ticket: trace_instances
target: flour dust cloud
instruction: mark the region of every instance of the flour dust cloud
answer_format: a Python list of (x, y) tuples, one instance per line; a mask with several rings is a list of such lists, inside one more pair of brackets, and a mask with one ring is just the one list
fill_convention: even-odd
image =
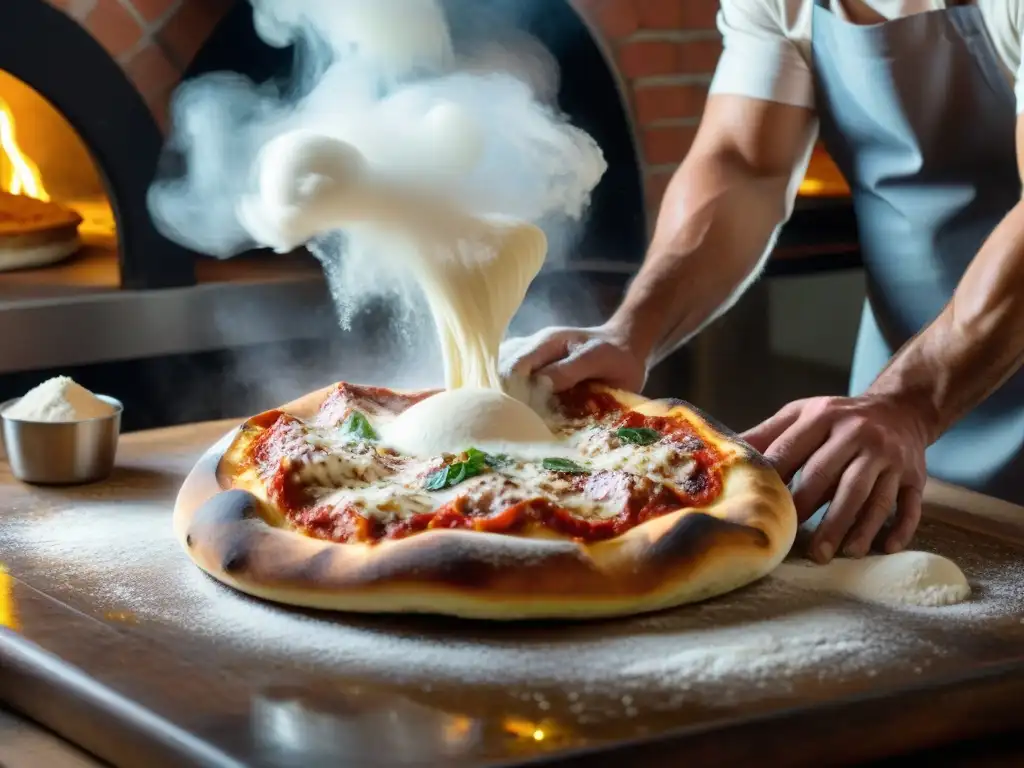
[[(269, 46), (294, 49), (293, 71), (286, 81), (255, 83), (239, 73), (215, 72), (184, 83), (174, 95), (168, 152), (182, 173), (161, 175), (149, 190), (149, 210), (160, 232), (183, 245), (220, 259), (259, 247), (285, 252), (306, 244), (324, 266), (342, 325), (348, 329), (369, 303), (385, 300), (391, 329), (403, 328), (397, 340), (408, 369), (422, 372), (437, 355), (436, 341), (415, 284), (370, 230), (348, 225), (325, 233), (307, 225), (303, 217), (317, 206), (353, 210), (363, 203), (365, 180), (442, 203), (472, 216), (501, 216), (536, 224), (545, 230), (554, 259), (571, 246), (595, 187), (607, 168), (601, 151), (590, 135), (572, 126), (552, 102), (558, 86), (558, 68), (553, 56), (513, 24), (528, 4), (494, 0), (471, 2), (424, 0), (251, 0), (256, 31)], [(260, 161), (269, 148), (288, 141), (288, 136), (305, 136), (304, 149), (293, 152), (287, 174)], [(245, 322), (235, 315), (223, 322)], [(452, 29), (474, 34), (455, 36)]]

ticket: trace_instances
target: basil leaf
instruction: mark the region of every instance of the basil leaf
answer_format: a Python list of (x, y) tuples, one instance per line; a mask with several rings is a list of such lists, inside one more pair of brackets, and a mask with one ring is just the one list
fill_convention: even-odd
[(379, 439), (376, 432), (365, 415), (357, 411), (352, 411), (343, 423), (342, 428), (347, 432), (365, 440), (375, 441)]
[(645, 427), (637, 428), (627, 428), (623, 427), (616, 430), (615, 434), (621, 441), (632, 444), (644, 446), (652, 444), (661, 439), (661, 434), (654, 429)]
[(569, 459), (556, 457), (554, 458), (546, 458), (542, 460), (542, 467), (547, 470), (551, 471), (576, 474), (580, 474), (589, 473), (588, 469)]
[(448, 479), (450, 472), (450, 466), (446, 466), (428, 475), (424, 484), (423, 489), (431, 491), (440, 490), (447, 487)]
[(491, 455), (487, 454), (485, 460), (486, 464), (493, 469), (499, 469), (510, 465), (514, 462), (510, 457), (504, 454)]
[(465, 459), (454, 462), (428, 475), (423, 487), (427, 490), (440, 490), (452, 487), (487, 470), (489, 466), (488, 462), (489, 456), (485, 453), (473, 447), (464, 452)]
[(471, 465), (467, 462), (460, 462), (450, 466), (447, 481), (448, 487), (453, 486), (465, 480), (470, 475), (471, 469)]
[(465, 463), (476, 469), (481, 470), (488, 465), (487, 463), (488, 455), (480, 450), (474, 448), (470, 448), (465, 451), (466, 456)]

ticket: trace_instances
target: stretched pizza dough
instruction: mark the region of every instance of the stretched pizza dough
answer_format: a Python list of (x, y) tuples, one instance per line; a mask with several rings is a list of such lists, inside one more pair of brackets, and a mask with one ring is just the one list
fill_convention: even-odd
[(528, 223), (492, 218), (464, 224), (461, 231), (442, 231), (438, 229), (417, 234), (416, 253), (410, 253), (409, 265), (417, 274), (440, 336), (447, 389), (486, 388), (503, 391), (498, 366), (499, 347), (513, 316), (525, 298), (529, 286), (544, 264), (548, 242), (542, 230)]

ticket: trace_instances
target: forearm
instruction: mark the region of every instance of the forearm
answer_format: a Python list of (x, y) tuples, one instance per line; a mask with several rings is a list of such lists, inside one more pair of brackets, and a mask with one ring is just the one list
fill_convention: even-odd
[(644, 264), (611, 322), (629, 341), (632, 348), (653, 362), (676, 348), (724, 310), (758, 269), (780, 224), (788, 217), (790, 202), (788, 198), (789, 173), (758, 174), (737, 155), (719, 151), (685, 162), (673, 179), (663, 201), (653, 239)]
[(963, 276), (950, 302), (934, 322), (902, 348), (868, 391), (889, 396), (902, 405), (917, 411), (929, 442), (933, 442), (956, 421), (983, 401), (1024, 363), (1024, 203), (1019, 203), (994, 231)]

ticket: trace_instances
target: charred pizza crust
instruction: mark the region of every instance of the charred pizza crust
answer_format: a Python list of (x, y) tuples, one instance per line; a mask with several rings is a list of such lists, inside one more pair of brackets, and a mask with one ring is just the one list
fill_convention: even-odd
[[(232, 487), (246, 424), (228, 434), (207, 452), (189, 474), (175, 501), (174, 530), (195, 563), (219, 581), (254, 596), (295, 606), (370, 613), (417, 612), (496, 620), (597, 618), (640, 613), (695, 602), (735, 590), (770, 573), (787, 554), (795, 538), (798, 520), (789, 490), (766, 459), (730, 432), (682, 400), (649, 400), (632, 394), (596, 386), (646, 416), (681, 416), (725, 456), (721, 493), (709, 507), (681, 509), (645, 522), (612, 539), (589, 543), (548, 535), (538, 538), (463, 530), (437, 529), (373, 544), (338, 543), (317, 539), (283, 528), (258, 483), (244, 483), (245, 488)], [(283, 412), (310, 419), (333, 386), (312, 393), (282, 407)]]

